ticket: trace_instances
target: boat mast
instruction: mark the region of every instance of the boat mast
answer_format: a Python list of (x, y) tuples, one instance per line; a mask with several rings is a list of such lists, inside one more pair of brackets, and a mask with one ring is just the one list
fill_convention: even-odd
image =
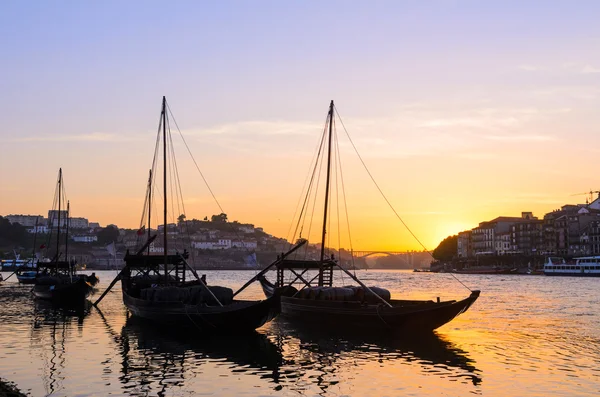
[[(38, 223), (39, 217), (36, 217), (35, 230), (33, 243), (32, 262), (32, 266), (33, 266), (36, 256), (36, 243), (38, 227)], [(36, 265), (36, 269), (37, 271), (37, 267)]]
[(163, 215), (164, 217), (163, 222), (163, 239), (164, 253), (165, 279), (169, 278), (168, 277), (167, 262), (167, 151), (166, 147), (167, 143), (166, 132), (166, 97), (163, 95), (162, 112), (163, 134), (163, 194), (164, 198)]
[[(66, 224), (66, 230), (65, 249), (65, 259), (68, 263), (68, 243), (69, 223), (70, 203), (71, 202), (67, 201)], [(72, 273), (72, 270), (69, 261), (69, 272)]]
[[(148, 191), (148, 241), (150, 241), (151, 235), (151, 210), (152, 188), (152, 169), (149, 170)], [(150, 253), (150, 246), (149, 244), (147, 250), (148, 256)]]
[(60, 241), (60, 233), (61, 207), (61, 203), (62, 181), (62, 168), (59, 168), (58, 192), (58, 213), (57, 236), (57, 249), (55, 267), (56, 267), (56, 271), (58, 271), (58, 263), (60, 252), (59, 253)]
[(330, 103), (329, 114), (328, 148), (327, 167), (324, 210), (322, 233), (321, 248), (321, 255), (319, 269), (318, 285), (323, 287), (323, 262), (325, 258), (325, 247), (326, 229), (328, 209), (331, 163), (332, 137), (333, 113), (334, 103), (332, 99)]

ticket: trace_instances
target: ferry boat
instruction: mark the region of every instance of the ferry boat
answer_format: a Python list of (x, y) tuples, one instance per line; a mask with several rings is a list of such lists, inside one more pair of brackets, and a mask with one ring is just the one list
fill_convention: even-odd
[(16, 271), (20, 269), (25, 269), (30, 270), (35, 269), (35, 261), (31, 259), (6, 259), (4, 260), (0, 260), (0, 267), (1, 271), (5, 271), (9, 272)]
[(567, 262), (562, 257), (549, 257), (543, 267), (544, 274), (548, 276), (573, 276), (596, 277), (600, 277), (600, 256), (591, 256), (585, 257), (574, 258), (575, 263)]

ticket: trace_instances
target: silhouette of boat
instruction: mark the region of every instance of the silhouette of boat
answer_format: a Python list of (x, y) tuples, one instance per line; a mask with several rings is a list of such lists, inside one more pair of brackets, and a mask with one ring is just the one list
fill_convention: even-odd
[(26, 271), (17, 271), (16, 276), (20, 284), (34, 284), (36, 279), (37, 273), (35, 270), (30, 270)]
[(518, 268), (491, 267), (471, 267), (467, 268), (453, 270), (453, 273), (462, 274), (472, 274), (487, 275), (500, 274), (504, 275), (509, 274), (518, 274)]
[[(62, 223), (66, 224), (66, 231), (64, 234), (64, 257), (68, 259), (68, 240), (69, 218), (70, 214), (68, 201), (66, 211), (61, 210), (62, 203), (66, 201), (63, 184), (62, 168), (59, 172), (55, 196), (55, 200), (58, 204), (58, 211), (53, 211), (57, 216), (57, 223), (56, 252), (53, 259), (47, 262), (37, 261), (36, 275), (32, 292), (35, 298), (49, 300), (56, 304), (61, 305), (76, 306), (83, 305), (86, 299), (93, 291), (92, 285), (88, 282), (85, 275), (78, 275), (76, 271), (75, 262), (67, 260), (61, 260), (61, 230)], [(61, 223), (61, 214), (64, 212), (66, 219)], [(54, 218), (49, 221), (53, 224)]]
[[(156, 165), (156, 155), (159, 151), (162, 128), (163, 169), (163, 195), (162, 254), (155, 255), (150, 252), (150, 246), (159, 234), (152, 235), (150, 221), (154, 170), (150, 171), (144, 214), (147, 214), (148, 235), (146, 241), (140, 249), (134, 254), (127, 252), (124, 258), (125, 266), (109, 287), (95, 303), (96, 306), (117, 280), (121, 280), (124, 305), (134, 315), (161, 323), (169, 324), (171, 329), (178, 332), (182, 328), (193, 328), (198, 331), (216, 333), (253, 331), (274, 318), (279, 313), (279, 296), (272, 296), (267, 299), (255, 301), (245, 300), (233, 300), (233, 290), (220, 286), (209, 286), (197, 274), (187, 261), (189, 254), (187, 250), (169, 249), (167, 212), (168, 208), (168, 164), (175, 164), (175, 159), (167, 159), (167, 153), (171, 154), (172, 147), (167, 148), (170, 141), (169, 121), (167, 115), (167, 101), (163, 97), (160, 123), (153, 165)], [(177, 177), (171, 182), (178, 183)], [(172, 172), (178, 172), (174, 166)], [(146, 229), (143, 225), (140, 230)], [(138, 235), (143, 236), (143, 232)]]
[[(281, 295), (281, 314), (299, 324), (316, 323), (323, 327), (344, 331), (359, 328), (367, 331), (386, 330), (396, 332), (414, 332), (431, 331), (445, 324), (468, 309), (479, 297), (481, 291), (475, 290), (467, 297), (461, 300), (438, 301), (426, 300), (403, 300), (391, 299), (390, 291), (380, 288), (367, 286), (338, 263), (333, 254), (326, 253), (328, 218), (330, 209), (329, 196), (332, 168), (332, 147), (338, 148), (337, 143), (333, 144), (334, 104), (331, 100), (328, 116), (314, 168), (300, 217), (306, 216), (305, 209), (312, 196), (317, 196), (310, 189), (321, 164), (326, 161), (326, 179), (324, 191), (324, 212), (320, 245), (320, 259), (289, 259), (283, 256), (259, 273), (254, 279), (258, 279), (267, 297)], [(338, 268), (358, 284), (358, 287), (333, 287), (334, 268)], [(277, 270), (277, 281), (273, 283), (268, 281), (264, 275), (273, 267)], [(300, 283), (301, 289), (283, 289), (296, 282)], [(319, 155), (328, 152), (327, 159), (320, 162)], [(308, 276), (309, 272), (317, 272), (316, 276)]]

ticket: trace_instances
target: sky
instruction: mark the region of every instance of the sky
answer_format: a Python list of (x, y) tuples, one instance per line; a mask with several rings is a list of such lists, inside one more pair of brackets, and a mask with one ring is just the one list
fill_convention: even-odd
[[(600, 147), (600, 3), (595, 1), (250, 1), (105, 1), (101, 2), (5, 0), (0, 11), (0, 117), (0, 214), (46, 214), (51, 206), (58, 168), (62, 167), (72, 215), (135, 229), (140, 223), (148, 170), (151, 165), (162, 96), (166, 96), (179, 128), (221, 207), (216, 204), (182, 144), (176, 147), (187, 218), (203, 218), (224, 210), (230, 219), (252, 223), (279, 237), (287, 237), (331, 99), (367, 168), (398, 215), (390, 209), (359, 161), (341, 126), (337, 123), (351, 237), (340, 245), (358, 250), (432, 250), (443, 238), (499, 216), (517, 216), (529, 210), (539, 217), (565, 204), (584, 203), (587, 196), (574, 194), (600, 189), (596, 169)], [(409, 235), (399, 216), (423, 245)]]

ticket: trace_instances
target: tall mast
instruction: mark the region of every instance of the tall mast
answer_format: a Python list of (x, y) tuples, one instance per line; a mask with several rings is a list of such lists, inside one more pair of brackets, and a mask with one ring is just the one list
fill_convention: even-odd
[(328, 148), (327, 167), (327, 171), (325, 191), (325, 196), (324, 211), (322, 232), (321, 249), (321, 258), (319, 270), (319, 276), (318, 285), (321, 286), (323, 285), (323, 262), (325, 258), (325, 247), (326, 229), (328, 209), (329, 193), (330, 181), (331, 161), (332, 139), (333, 113), (334, 107), (334, 103), (332, 99), (330, 103), (329, 114)]
[[(58, 192), (58, 215), (57, 236), (57, 248), (56, 261), (58, 262), (59, 258), (60, 238), (60, 230), (61, 210), (61, 206), (62, 184), (62, 168), (59, 168)], [(58, 271), (58, 265), (56, 262), (56, 268)]]
[[(32, 261), (32, 266), (34, 262), (36, 257), (36, 243), (38, 227), (38, 223), (39, 217), (36, 217), (35, 228), (33, 244)], [(37, 265), (36, 268), (37, 270)]]
[[(152, 202), (151, 204), (152, 194), (152, 169), (149, 170), (148, 191), (148, 241), (150, 241), (151, 235), (151, 208)], [(150, 252), (150, 245), (148, 245), (148, 256)]]
[(163, 136), (163, 173), (164, 171), (163, 180), (163, 194), (164, 200), (163, 213), (164, 217), (163, 224), (163, 237), (164, 255), (165, 277), (166, 279), (168, 277), (167, 264), (167, 151), (166, 147), (167, 143), (166, 132), (166, 97), (163, 95), (162, 112)]
[[(65, 249), (65, 260), (68, 261), (68, 243), (69, 223), (70, 207), (70, 203), (71, 202), (67, 201), (66, 224), (66, 230)], [(71, 273), (72, 270), (69, 264), (69, 269)]]

